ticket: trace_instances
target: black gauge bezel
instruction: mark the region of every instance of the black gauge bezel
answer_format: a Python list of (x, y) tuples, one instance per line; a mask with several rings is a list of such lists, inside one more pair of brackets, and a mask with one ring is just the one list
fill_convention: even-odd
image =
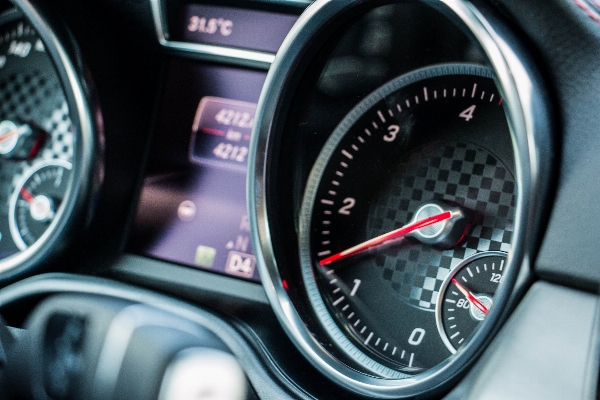
[(73, 168), (68, 189), (53, 221), (39, 240), (25, 250), (19, 252), (0, 261), (0, 283), (6, 284), (26, 275), (31, 275), (62, 253), (67, 246), (73, 241), (77, 234), (89, 224), (93, 213), (95, 200), (103, 180), (102, 135), (102, 121), (91, 79), (84, 66), (78, 49), (72, 38), (63, 25), (52, 20), (51, 15), (45, 15), (42, 7), (27, 0), (13, 0), (14, 8), (4, 14), (9, 21), (23, 19), (33, 27), (45, 45), (46, 52), (51, 60), (63, 90), (76, 136), (74, 152), (72, 162)]
[(515, 154), (518, 201), (516, 207), (515, 232), (508, 265), (512, 265), (505, 277), (504, 290), (496, 294), (495, 303), (501, 306), (494, 309), (473, 339), (457, 354), (436, 367), (419, 375), (400, 379), (388, 379), (361, 372), (361, 366), (341, 359), (332, 351), (329, 343), (308, 327), (315, 321), (300, 304), (296, 303), (289, 287), (283, 283), (277, 259), (279, 250), (273, 247), (273, 236), (282, 234), (277, 231), (278, 223), (269, 219), (277, 206), (272, 184), (275, 180), (279, 141), (292, 98), (297, 90), (298, 77), (304, 74), (320, 48), (339, 28), (366, 10), (390, 2), (376, 1), (371, 2), (357, 1), (339, 2), (317, 0), (301, 17), (286, 40), (271, 69), (259, 104), (251, 144), (248, 177), (249, 212), (254, 245), (262, 281), (272, 306), (284, 329), (298, 348), (324, 375), (345, 388), (362, 395), (386, 398), (408, 397), (439, 390), (458, 376), (481, 352), (510, 310), (529, 274), (529, 265), (539, 239), (537, 229), (544, 212), (539, 206), (547, 191), (552, 163), (550, 114), (542, 83), (526, 53), (519, 43), (493, 11), (482, 5), (476, 7), (466, 0), (423, 1), (458, 23), (479, 46), (496, 75), (499, 92), (506, 103), (505, 107)]

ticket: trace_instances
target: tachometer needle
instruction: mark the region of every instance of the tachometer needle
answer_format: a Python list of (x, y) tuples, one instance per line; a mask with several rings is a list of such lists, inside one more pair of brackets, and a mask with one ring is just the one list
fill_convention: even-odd
[(419, 229), (439, 223), (452, 218), (452, 212), (446, 211), (439, 214), (414, 222), (412, 222), (402, 227), (371, 239), (354, 246), (341, 252), (337, 253), (319, 261), (320, 266), (324, 266), (345, 258), (356, 255), (362, 252), (383, 244), (397, 238), (408, 235), (410, 233)]
[(462, 285), (454, 278), (453, 277), (452, 282), (459, 290), (471, 303), (472, 304), (484, 314), (487, 315), (488, 311), (489, 311), (487, 307), (480, 301), (467, 289)]

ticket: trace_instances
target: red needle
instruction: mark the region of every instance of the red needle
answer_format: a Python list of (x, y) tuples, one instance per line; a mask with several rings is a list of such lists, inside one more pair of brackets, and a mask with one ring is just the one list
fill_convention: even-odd
[(33, 196), (24, 188), (21, 188), (20, 193), (25, 200), (31, 205), (37, 207), (40, 211), (44, 213), (47, 218), (52, 218), (53, 216), (53, 211), (50, 209), (43, 203), (39, 201)]
[(454, 278), (453, 277), (452, 281), (463, 295), (478, 309), (487, 316), (488, 311), (489, 311), (487, 307), (482, 303), (467, 289), (463, 286)]
[(20, 192), (22, 196), (27, 202), (31, 204), (35, 202), (35, 200), (31, 194), (24, 188), (23, 187), (20, 191)]
[(373, 247), (383, 244), (391, 240), (408, 234), (416, 230), (450, 219), (452, 215), (451, 211), (446, 211), (439, 214), (414, 222), (408, 224), (402, 227), (371, 239), (328, 257), (319, 262), (320, 266), (324, 266), (339, 260), (355, 255)]

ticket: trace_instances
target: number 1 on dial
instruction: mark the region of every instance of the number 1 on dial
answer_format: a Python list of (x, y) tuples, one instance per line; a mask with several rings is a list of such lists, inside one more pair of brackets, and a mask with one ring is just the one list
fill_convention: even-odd
[(350, 296), (354, 296), (356, 293), (361, 283), (361, 280), (357, 279), (354, 279), (354, 285), (352, 290), (350, 294)]

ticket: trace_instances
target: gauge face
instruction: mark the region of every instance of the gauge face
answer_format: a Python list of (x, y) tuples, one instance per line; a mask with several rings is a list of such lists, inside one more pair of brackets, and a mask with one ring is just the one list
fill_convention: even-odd
[(42, 163), (34, 168), (16, 187), (10, 202), (10, 229), (12, 237), (20, 250), (24, 250), (35, 243), (46, 231), (56, 216), (59, 207), (67, 192), (72, 165), (68, 161), (57, 160)]
[[(25, 272), (40, 255), (53, 253), (58, 246), (51, 245), (57, 240), (64, 244), (67, 233), (63, 233), (66, 219), (71, 218), (82, 206), (74, 199), (85, 199), (85, 196), (73, 195), (74, 175), (92, 170), (94, 161), (81, 165), (82, 156), (78, 141), (85, 136), (87, 143), (93, 132), (74, 125), (66, 94), (72, 91), (80, 93), (78, 98), (84, 98), (80, 88), (73, 84), (68, 87), (63, 86), (58, 72), (71, 68), (66, 57), (56, 64), (52, 59), (48, 50), (61, 45), (57, 42), (46, 43), (30, 23), (16, 9), (0, 15), (0, 106), (0, 272), (19, 267)], [(89, 121), (89, 117), (78, 115), (78, 121)], [(86, 183), (76, 183), (78, 187), (89, 187)]]
[(450, 273), (442, 286), (438, 301), (436, 312), (439, 333), (449, 350), (453, 353), (463, 344), (467, 341), (470, 336), (484, 319), (493, 305), (493, 297), (502, 279), (506, 262), (506, 254), (501, 252), (483, 252), (465, 260)]
[(380, 88), (356, 106), (337, 127), (323, 149), (310, 175), (302, 205), (300, 227), (300, 250), (303, 275), (311, 303), (317, 315), (338, 347), (367, 370), (388, 377), (399, 377), (398, 372), (416, 374), (438, 365), (453, 353), (438, 330), (435, 313), (443, 284), (464, 260), (479, 253), (494, 251), (509, 252), (512, 235), (516, 189), (510, 136), (502, 103), (490, 71), (484, 67), (451, 64), (426, 68), (398, 78)]

